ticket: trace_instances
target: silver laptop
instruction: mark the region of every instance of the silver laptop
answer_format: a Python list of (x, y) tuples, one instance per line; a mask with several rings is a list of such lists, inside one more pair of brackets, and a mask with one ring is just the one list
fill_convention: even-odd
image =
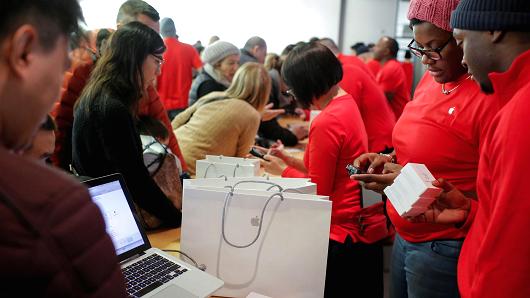
[(127, 291), (131, 297), (173, 297), (186, 298), (207, 297), (222, 286), (224, 282), (156, 248), (152, 248), (143, 227), (139, 223), (131, 197), (120, 173), (86, 181), (92, 199), (100, 209), (106, 224), (106, 229), (114, 244), (126, 281)]

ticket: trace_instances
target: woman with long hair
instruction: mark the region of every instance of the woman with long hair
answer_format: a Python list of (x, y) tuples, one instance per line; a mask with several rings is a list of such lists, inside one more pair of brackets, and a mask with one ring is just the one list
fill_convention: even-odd
[(163, 224), (174, 226), (180, 225), (181, 213), (162, 192), (151, 177), (143, 162), (142, 145), (136, 126), (138, 118), (138, 107), (140, 99), (146, 94), (148, 86), (152, 84), (160, 72), (161, 58), (165, 48), (163, 41), (155, 31), (137, 21), (121, 26), (112, 36), (107, 49), (99, 60), (75, 108), (73, 131), (73, 166), (78, 173), (85, 176), (96, 177), (118, 172), (123, 175), (134, 200), (140, 207), (161, 220)]
[(268, 100), (271, 88), (271, 80), (266, 70), (262, 65), (255, 63), (247, 63), (236, 72), (232, 84), (225, 92), (213, 92), (201, 98), (192, 106), (177, 116), (172, 123), (175, 134), (179, 140), (180, 146), (191, 174), (195, 174), (195, 161), (204, 158), (206, 154), (242, 157), (246, 156), (254, 142), (261, 118), (261, 114)]

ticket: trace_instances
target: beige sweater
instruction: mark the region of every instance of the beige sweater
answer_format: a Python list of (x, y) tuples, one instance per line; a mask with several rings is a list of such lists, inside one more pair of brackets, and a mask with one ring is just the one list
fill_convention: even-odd
[(196, 161), (205, 158), (205, 154), (239, 157), (243, 157), (247, 155), (251, 147), (254, 143), (261, 117), (259, 112), (246, 101), (238, 99), (225, 99), (209, 102), (211, 98), (223, 96), (224, 92), (214, 92), (200, 99), (193, 105), (177, 116), (172, 122), (172, 126), (187, 166), (191, 175), (195, 175)]

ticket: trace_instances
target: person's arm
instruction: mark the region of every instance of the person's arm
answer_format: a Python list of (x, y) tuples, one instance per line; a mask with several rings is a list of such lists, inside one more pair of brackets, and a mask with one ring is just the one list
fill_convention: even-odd
[(297, 136), (293, 134), (290, 130), (285, 128), (280, 125), (276, 119), (271, 119), (273, 120), (261, 122), (259, 129), (259, 135), (267, 139), (274, 140), (281, 140), (281, 142), (287, 146), (294, 146), (298, 144), (298, 140)]
[(73, 70), (72, 74), (66, 76), (65, 88), (61, 95), (59, 102), (55, 107), (51, 114), (52, 114), (57, 125), (54, 155), (52, 157), (53, 164), (66, 170), (68, 170), (68, 166), (71, 162), (71, 139), (73, 123), (73, 112), (74, 106), (82, 92), (91, 73), (93, 66), (92, 64), (82, 64)]
[(187, 172), (187, 166), (183, 157), (175, 135), (173, 132), (171, 124), (167, 113), (158, 95), (158, 94), (154, 88), (149, 88), (148, 91), (149, 98), (148, 101), (148, 107), (147, 114), (151, 117), (157, 119), (163, 123), (166, 127), (168, 131), (169, 138), (169, 142), (168, 146), (174, 154), (178, 157), (181, 162), (182, 168), (184, 172)]
[(237, 147), (237, 157), (246, 157), (255, 141), (255, 139), (258, 129), (260, 121), (260, 117), (258, 111), (253, 111), (252, 115), (241, 115), (241, 123), (239, 123), (243, 128), (239, 136)]
[(191, 49), (193, 50), (191, 51), (193, 56), (192, 59), (192, 64), (194, 71), (199, 72), (202, 70), (203, 63), (202, 62), (199, 55), (195, 49)]
[(312, 182), (317, 185), (317, 193), (320, 195), (330, 195), (333, 191), (334, 183), (334, 179), (336, 172), (336, 167), (342, 145), (345, 139), (345, 133), (337, 118), (329, 116), (326, 122), (321, 121), (314, 122), (310, 131), (308, 148), (310, 149), (306, 153), (308, 168), (308, 175)]
[(112, 161), (113, 165), (124, 177), (133, 197), (134, 201), (141, 207), (158, 218), (165, 224), (173, 226), (180, 226), (181, 220), (181, 214), (155, 183), (144, 164), (142, 153), (140, 150), (138, 136), (131, 117), (128, 111), (123, 107), (109, 106), (101, 119), (101, 128), (99, 131), (99, 136), (102, 142), (108, 160)]

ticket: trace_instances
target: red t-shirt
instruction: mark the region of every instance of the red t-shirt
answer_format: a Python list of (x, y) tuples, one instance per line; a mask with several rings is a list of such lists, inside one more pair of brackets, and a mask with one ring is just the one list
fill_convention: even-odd
[(390, 105), (397, 119), (400, 117), (403, 110), (405, 106), (410, 100), (410, 90), (407, 89), (406, 80), (406, 76), (400, 63), (397, 60), (393, 59), (388, 61), (383, 65), (376, 78), (379, 85), (385, 93), (393, 93), (394, 95), (393, 99), (390, 101)]
[[(393, 135), (393, 142), (398, 162), (402, 165), (412, 162), (425, 164), (435, 178), (445, 178), (462, 192), (476, 194), (476, 181), (479, 157), (479, 147), (488, 126), (500, 106), (496, 100), (483, 94), (477, 84), (465, 75), (455, 82), (446, 84), (446, 90), (450, 90), (459, 84), (461, 85), (448, 95), (441, 94), (442, 86), (434, 80), (430, 74), (426, 73), (418, 85), (413, 100), (405, 108), (403, 114), (396, 124)], [(425, 223), (412, 223), (400, 217), (389, 201), (387, 201), (387, 212), (397, 231), (404, 239), (410, 242), (422, 242), (440, 239), (459, 239), (466, 237), (467, 229), (457, 229), (451, 226)]]
[(360, 68), (352, 65), (343, 65), (343, 80), (339, 83), (340, 87), (350, 94), (355, 99), (361, 114), (366, 130), (368, 138), (368, 148), (369, 152), (380, 152), (392, 147), (392, 133), (395, 123), (395, 117), (384, 94), (373, 78)]
[(406, 62), (401, 62), (406, 78), (406, 83), (407, 89), (410, 93), (412, 90), (412, 88), (414, 76), (414, 72), (413, 63), (404, 61)]
[[(358, 182), (350, 179), (345, 166), (367, 150), (367, 138), (360, 113), (354, 100), (350, 95), (345, 95), (332, 100), (313, 121), (310, 128), (308, 145), (305, 152), (304, 161), (309, 177), (317, 186), (317, 194), (329, 196), (332, 202), (332, 209), (330, 233), (330, 239), (343, 243), (348, 235), (356, 242), (372, 243), (387, 236), (386, 221), (382, 211), (382, 204), (375, 205), (361, 210), (360, 205), (360, 188)], [(288, 177), (300, 177), (299, 172), (291, 168), (287, 168), (281, 176)], [(361, 233), (359, 229), (358, 218), (361, 213), (365, 219), (366, 229)]]
[(529, 237), (530, 215), (530, 204), (527, 172), (530, 167), (528, 155), (530, 151), (530, 103), (530, 50), (517, 57), (507, 72), (503, 73), (489, 74), (495, 90), (494, 96), (504, 102), (509, 101), (495, 117), (487, 134), (482, 150), (477, 182), (478, 196), (478, 209), (473, 223), (462, 249), (458, 265), (458, 283), (462, 298), (489, 297), (495, 298), (499, 297), (522, 298), (530, 297), (530, 242)]
[[(350, 55), (345, 55), (341, 53), (340, 52), (338, 56), (337, 57), (339, 61), (340, 61), (342, 65), (351, 65), (356, 66), (360, 68), (367, 73), (371, 74), (371, 72), (367, 66), (361, 59), (356, 56)], [(375, 75), (371, 77), (375, 78)]]
[(161, 73), (157, 81), (157, 87), (160, 98), (167, 110), (184, 109), (188, 106), (188, 96), (192, 81), (192, 70), (202, 67), (202, 63), (196, 50), (190, 45), (181, 42), (175, 38), (165, 38), (164, 42), (167, 48), (163, 55), (164, 63), (161, 69)]
[(378, 74), (381, 69), (381, 65), (378, 61), (371, 59), (373, 60), (368, 61), (366, 64), (367, 67), (373, 75), (375, 77), (377, 77)]

